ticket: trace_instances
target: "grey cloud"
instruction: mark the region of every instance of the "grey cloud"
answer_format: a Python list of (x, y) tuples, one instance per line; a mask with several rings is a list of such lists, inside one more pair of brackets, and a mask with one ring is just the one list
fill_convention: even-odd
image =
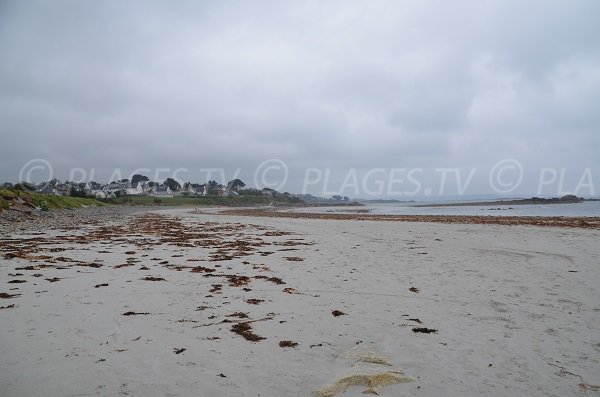
[[(282, 158), (299, 182), (306, 166), (333, 167), (342, 175), (347, 168), (390, 167), (483, 167), (503, 158), (517, 158), (530, 167), (545, 167), (552, 163), (600, 169), (593, 148), (597, 147), (600, 118), (595, 108), (600, 101), (600, 49), (598, 45), (600, 4), (590, 1), (465, 2), (458, 4), (431, 2), (224, 2), (212, 4), (188, 1), (27, 2), (7, 1), (0, 3), (0, 130), (2, 135), (0, 180), (15, 180), (22, 165), (31, 158), (45, 158), (53, 164), (59, 177), (66, 178), (71, 167), (98, 168), (98, 179), (108, 178), (113, 167), (131, 170), (141, 167), (225, 168), (230, 173), (240, 167), (249, 178), (255, 165), (268, 158)], [(287, 189), (299, 190), (298, 182)]]

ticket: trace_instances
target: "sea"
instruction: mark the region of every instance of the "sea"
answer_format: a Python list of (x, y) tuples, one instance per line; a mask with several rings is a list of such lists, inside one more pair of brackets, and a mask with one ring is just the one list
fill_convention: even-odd
[[(297, 212), (355, 214), (360, 213), (379, 215), (467, 215), (490, 216), (529, 216), (552, 217), (600, 217), (600, 201), (586, 201), (578, 203), (558, 204), (532, 204), (510, 205), (477, 205), (477, 201), (469, 202), (474, 205), (451, 206), (452, 202), (445, 201), (436, 203), (432, 202), (422, 203), (417, 202), (405, 203), (370, 203), (360, 206), (354, 206), (332, 207), (333, 206), (295, 208), (291, 211)], [(445, 206), (435, 207), (418, 207), (423, 204), (442, 204)]]

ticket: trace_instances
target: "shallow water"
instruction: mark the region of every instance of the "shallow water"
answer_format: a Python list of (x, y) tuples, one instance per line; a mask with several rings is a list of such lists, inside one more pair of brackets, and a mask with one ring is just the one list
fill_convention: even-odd
[(298, 208), (292, 211), (299, 212), (336, 213), (365, 213), (377, 215), (468, 215), (501, 216), (562, 216), (567, 217), (600, 216), (600, 201), (589, 201), (580, 203), (566, 204), (536, 204), (516, 205), (470, 206), (416, 207), (419, 203), (398, 203), (370, 204), (362, 206), (336, 207), (320, 207)]

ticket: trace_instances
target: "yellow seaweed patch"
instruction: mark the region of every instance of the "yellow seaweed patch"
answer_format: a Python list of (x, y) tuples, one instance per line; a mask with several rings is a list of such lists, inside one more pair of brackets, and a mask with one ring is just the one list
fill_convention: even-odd
[(341, 392), (345, 391), (348, 387), (356, 385), (365, 385), (369, 387), (362, 393), (369, 394), (379, 394), (380, 389), (388, 385), (410, 382), (412, 379), (406, 376), (401, 372), (397, 371), (389, 371), (387, 372), (369, 374), (353, 374), (345, 376), (341, 378), (331, 385), (316, 391), (314, 396), (321, 397), (331, 397)]
[[(396, 368), (388, 368), (392, 366), (388, 358), (382, 356), (372, 351), (367, 351), (358, 346), (340, 355), (341, 359), (351, 359), (354, 363), (353, 367), (350, 373), (340, 378), (332, 384), (328, 386), (318, 390), (314, 393), (316, 397), (331, 397), (344, 391), (351, 386), (363, 385), (368, 387), (362, 394), (379, 394), (380, 389), (386, 386), (394, 384), (411, 382), (412, 379)], [(384, 366), (388, 366), (387, 370)]]

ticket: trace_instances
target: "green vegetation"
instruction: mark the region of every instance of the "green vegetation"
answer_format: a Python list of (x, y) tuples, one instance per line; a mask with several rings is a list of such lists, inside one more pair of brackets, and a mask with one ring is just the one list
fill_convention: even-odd
[(301, 203), (299, 199), (290, 195), (283, 194), (273, 198), (266, 197), (262, 195), (242, 195), (230, 197), (216, 196), (210, 196), (191, 197), (182, 195), (173, 197), (160, 197), (160, 198), (149, 196), (130, 196), (109, 200), (107, 202), (117, 204), (144, 205), (178, 206), (182, 205), (197, 206), (248, 206), (257, 205), (280, 204)]
[(58, 196), (50, 194), (45, 194), (27, 191), (16, 188), (12, 188), (8, 189), (0, 189), (0, 208), (4, 209), (8, 209), (8, 206), (11, 201), (22, 200), (23, 203), (32, 204), (44, 210), (52, 209), (71, 208), (78, 208), (88, 206), (101, 206), (106, 204), (94, 199), (63, 196)]
[(8, 188), (4, 188), (0, 189), (0, 197), (6, 200), (12, 200), (13, 197), (15, 197), (19, 196), (22, 192), (23, 191), (19, 190), (13, 188), (7, 189)]
[(36, 203), (45, 202), (49, 209), (68, 208), (78, 208), (88, 206), (101, 206), (105, 205), (105, 204), (95, 199), (74, 197), (62, 196), (58, 196), (49, 194), (32, 193), (33, 199), (38, 201)]
[(37, 204), (39, 208), (43, 211), (48, 211), (49, 209), (47, 202), (44, 200), (38, 200)]
[(177, 190), (181, 189), (181, 185), (175, 180), (171, 178), (167, 178), (164, 182), (164, 186), (165, 185), (170, 189), (173, 191), (177, 191)]
[(3, 198), (1, 196), (0, 199), (0, 211), (7, 210), (9, 209), (9, 202)]

